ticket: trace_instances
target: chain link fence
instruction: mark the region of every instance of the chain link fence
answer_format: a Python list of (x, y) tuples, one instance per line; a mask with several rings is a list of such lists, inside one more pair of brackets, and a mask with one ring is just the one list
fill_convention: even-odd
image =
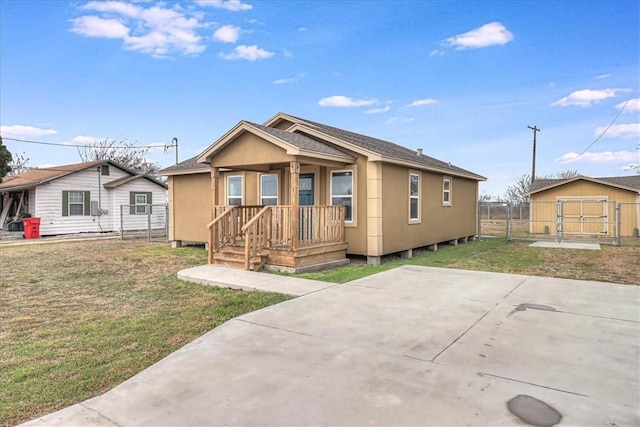
[(119, 219), (120, 229), (120, 236), (122, 240), (129, 239), (146, 239), (149, 241), (155, 241), (168, 242), (168, 204), (126, 205), (120, 205)]
[(502, 202), (480, 202), (478, 210), (478, 237), (483, 238), (502, 238), (511, 239), (586, 242), (620, 245), (640, 246), (640, 203), (619, 203), (602, 200), (568, 199), (555, 202), (528, 202), (517, 204)]

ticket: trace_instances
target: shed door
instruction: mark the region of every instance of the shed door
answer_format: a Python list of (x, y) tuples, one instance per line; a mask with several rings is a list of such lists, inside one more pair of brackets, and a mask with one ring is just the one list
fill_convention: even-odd
[(563, 198), (558, 200), (562, 203), (562, 211), (563, 215), (562, 220), (564, 233), (571, 234), (608, 234), (608, 225), (609, 221), (608, 212), (608, 200), (605, 198)]

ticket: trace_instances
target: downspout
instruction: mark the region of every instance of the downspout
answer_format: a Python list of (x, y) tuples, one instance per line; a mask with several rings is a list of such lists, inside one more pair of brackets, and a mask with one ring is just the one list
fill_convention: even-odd
[(101, 185), (102, 165), (101, 165), (97, 167), (98, 175), (98, 207), (97, 212), (98, 222), (98, 226), (100, 230), (100, 232), (103, 232), (101, 225), (100, 219), (102, 211), (101, 206)]

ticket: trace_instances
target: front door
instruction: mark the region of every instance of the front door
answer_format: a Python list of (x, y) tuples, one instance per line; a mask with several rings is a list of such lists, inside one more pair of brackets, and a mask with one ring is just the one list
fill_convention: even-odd
[(300, 174), (299, 179), (299, 204), (300, 208), (299, 223), (299, 241), (303, 243), (303, 244), (312, 240), (313, 236), (313, 226), (312, 213), (310, 209), (304, 206), (314, 206), (314, 173), (308, 174)]
[(299, 206), (308, 206), (314, 204), (314, 173), (308, 174), (300, 174), (299, 179)]

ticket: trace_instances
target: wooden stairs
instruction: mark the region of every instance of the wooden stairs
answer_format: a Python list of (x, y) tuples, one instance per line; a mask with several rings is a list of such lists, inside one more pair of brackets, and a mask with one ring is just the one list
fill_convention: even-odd
[[(245, 250), (244, 246), (236, 245), (226, 245), (214, 254), (214, 263), (222, 266), (241, 269), (245, 269)], [(266, 253), (258, 253), (258, 255), (253, 257), (249, 260), (249, 270), (254, 271), (258, 271), (263, 267), (267, 260), (268, 254)]]

